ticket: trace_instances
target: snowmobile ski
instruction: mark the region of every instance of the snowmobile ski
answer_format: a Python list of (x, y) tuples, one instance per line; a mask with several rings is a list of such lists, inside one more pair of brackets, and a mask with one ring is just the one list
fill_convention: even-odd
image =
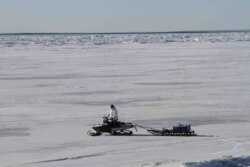
[(98, 132), (94, 132), (90, 130), (86, 133), (90, 136), (99, 136), (103, 133)]

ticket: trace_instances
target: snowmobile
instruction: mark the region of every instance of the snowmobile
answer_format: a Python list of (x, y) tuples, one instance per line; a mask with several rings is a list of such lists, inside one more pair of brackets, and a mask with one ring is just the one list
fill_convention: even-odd
[(87, 133), (88, 135), (93, 136), (99, 136), (103, 133), (108, 133), (112, 135), (131, 135), (134, 133), (130, 130), (127, 129), (135, 128), (136, 132), (137, 131), (136, 127), (131, 123), (127, 123), (119, 121), (117, 121), (109, 119), (107, 118), (109, 117), (105, 116), (103, 118), (102, 124), (101, 124), (91, 127), (96, 131), (94, 132), (90, 130)]

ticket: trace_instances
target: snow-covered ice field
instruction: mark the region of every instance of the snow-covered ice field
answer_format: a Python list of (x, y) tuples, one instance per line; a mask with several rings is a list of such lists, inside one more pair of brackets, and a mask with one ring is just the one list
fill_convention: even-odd
[[(170, 166), (206, 167), (211, 166), (250, 166), (250, 33), (205, 33), (203, 34), (166, 34), (80, 35), (21, 35), (17, 36), (5, 35), (0, 36), (0, 167), (88, 167), (133, 166), (137, 167)], [(141, 129), (132, 136), (113, 136), (105, 135), (97, 137), (88, 136), (86, 132), (95, 124), (100, 123), (102, 115), (107, 114), (111, 103), (116, 105), (119, 112), (119, 119), (123, 121), (144, 126), (159, 128), (170, 127), (179, 123), (191, 124), (198, 136), (192, 137), (178, 137), (154, 136)]]

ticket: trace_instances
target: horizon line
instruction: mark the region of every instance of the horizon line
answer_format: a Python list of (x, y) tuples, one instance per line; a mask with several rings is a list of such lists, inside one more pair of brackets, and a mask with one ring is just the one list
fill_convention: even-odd
[(101, 34), (162, 34), (179, 33), (218, 33), (241, 32), (250, 32), (250, 29), (237, 29), (235, 30), (193, 30), (175, 31), (140, 31), (122, 32), (25, 32), (7, 33), (0, 33), (0, 35), (58, 35), (62, 34), (73, 35), (84, 34), (88, 35)]

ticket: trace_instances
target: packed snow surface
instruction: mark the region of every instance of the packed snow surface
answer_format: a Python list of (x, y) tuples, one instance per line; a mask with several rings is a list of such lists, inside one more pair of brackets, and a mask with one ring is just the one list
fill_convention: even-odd
[[(134, 167), (169, 166), (207, 167), (214, 166), (250, 166), (250, 50), (249, 33), (233, 33), (164, 34), (149, 34), (65, 35), (0, 35), (0, 166), (7, 167), (15, 167), (19, 166), (28, 167), (83, 167), (136, 166)], [(164, 128), (171, 127), (179, 123), (191, 124), (198, 136), (193, 137), (153, 136), (143, 129), (134, 130), (134, 136), (111, 136), (107, 134), (97, 137), (88, 136), (86, 132), (95, 124), (99, 123), (103, 115), (108, 113), (110, 104), (115, 104), (119, 112), (120, 120), (138, 125), (156, 128)]]

